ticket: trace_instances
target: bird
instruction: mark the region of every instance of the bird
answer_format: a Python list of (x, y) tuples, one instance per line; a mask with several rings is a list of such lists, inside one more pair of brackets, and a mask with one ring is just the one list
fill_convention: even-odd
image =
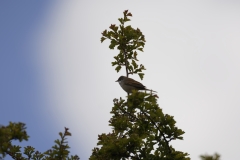
[(117, 81), (114, 82), (119, 82), (119, 83), (123, 90), (127, 92), (128, 93), (132, 93), (133, 90), (146, 90), (154, 92), (157, 92), (146, 88), (143, 84), (139, 82), (134, 80), (134, 79), (123, 76), (120, 76)]

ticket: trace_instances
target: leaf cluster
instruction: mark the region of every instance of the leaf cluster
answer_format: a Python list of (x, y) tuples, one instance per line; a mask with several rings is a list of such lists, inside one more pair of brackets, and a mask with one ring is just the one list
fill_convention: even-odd
[(7, 155), (11, 156), (13, 159), (18, 160), (27, 160), (31, 159), (36, 160), (51, 160), (55, 159), (62, 160), (68, 159), (66, 160), (78, 160), (80, 159), (77, 155), (73, 156), (69, 156), (69, 147), (67, 142), (66, 139), (67, 136), (71, 136), (71, 134), (68, 130), (70, 129), (66, 128), (65, 129), (64, 133), (60, 132), (59, 135), (60, 135), (60, 139), (55, 140), (55, 145), (49, 150), (43, 153), (39, 152), (40, 151), (35, 150), (35, 148), (31, 146), (24, 147), (24, 150), (22, 154), (21, 147), (17, 145), (13, 145), (12, 142), (13, 140), (17, 140), (20, 142), (24, 140), (27, 141), (29, 137), (27, 134), (25, 124), (20, 122), (18, 123), (14, 123), (10, 122), (8, 126), (1, 126), (0, 129), (0, 159), (2, 159)]
[(144, 46), (146, 41), (145, 42), (145, 37), (140, 30), (141, 29), (134, 29), (131, 25), (125, 26), (126, 22), (130, 21), (129, 17), (133, 15), (127, 10), (123, 12), (124, 17), (118, 19), (120, 23), (119, 27), (114, 24), (113, 24), (109, 27), (110, 29), (109, 31), (105, 30), (102, 33), (101, 42), (109, 38), (110, 42), (109, 48), (113, 50), (116, 46), (119, 51), (118, 55), (114, 56), (115, 61), (112, 62), (112, 66), (115, 66), (115, 69), (118, 73), (124, 65), (126, 68), (127, 76), (130, 74), (138, 74), (141, 79), (143, 79), (143, 70), (145, 70), (145, 67), (141, 64), (137, 64), (138, 59), (137, 58), (138, 52), (136, 51), (143, 51)]
[(170, 144), (169, 146), (170, 141), (178, 139), (183, 139), (182, 135), (185, 132), (175, 126), (176, 122), (173, 117), (167, 114), (163, 114), (162, 109), (160, 109), (156, 101), (156, 97), (151, 94), (142, 92), (134, 92), (130, 95), (129, 95), (127, 100), (122, 99), (122, 98), (114, 100), (114, 106), (111, 112), (114, 116), (109, 120), (110, 124), (113, 128), (113, 133), (99, 135), (98, 141), (99, 139), (98, 145), (103, 146), (100, 148), (94, 148), (92, 155), (89, 159), (93, 160), (113, 159), (120, 160), (128, 159), (137, 160), (143, 159), (150, 160), (190, 160), (187, 156), (189, 154), (180, 151), (176, 151)]
[(220, 155), (217, 153), (213, 154), (215, 155), (207, 155), (209, 154), (202, 155), (200, 156), (201, 160), (220, 160)]

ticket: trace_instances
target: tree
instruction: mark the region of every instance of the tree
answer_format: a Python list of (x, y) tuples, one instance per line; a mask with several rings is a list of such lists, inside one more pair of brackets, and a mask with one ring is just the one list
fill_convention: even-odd
[(80, 159), (77, 155), (73, 156), (69, 156), (69, 147), (66, 140), (66, 136), (71, 136), (71, 134), (66, 127), (64, 133), (60, 132), (59, 134), (61, 139), (59, 139), (55, 140), (55, 145), (49, 150), (43, 153), (36, 151), (34, 147), (30, 146), (24, 147), (24, 150), (22, 154), (21, 151), (21, 147), (17, 145), (13, 145), (12, 142), (14, 140), (23, 141), (23, 140), (27, 141), (29, 137), (26, 131), (26, 127), (24, 123), (18, 122), (20, 123), (14, 123), (10, 122), (9, 125), (5, 126), (0, 126), (0, 156), (1, 154), (0, 159), (2, 159), (7, 155), (11, 156), (13, 159), (18, 160), (26, 160), (30, 159), (37, 160), (51, 160), (55, 159), (62, 160), (68, 159), (69, 160), (78, 160)]
[[(182, 140), (183, 138), (184, 131), (175, 126), (176, 122), (172, 116), (163, 113), (161, 107), (160, 109), (157, 103), (157, 96), (152, 93), (141, 92), (133, 91), (133, 93), (127, 96), (127, 99), (121, 98), (113, 100), (114, 105), (111, 112), (113, 115), (108, 124), (113, 127), (112, 133), (106, 134), (104, 133), (98, 136), (98, 141), (97, 145), (101, 145), (101, 148), (95, 147), (90, 158), (92, 160), (111, 160), (109, 159), (118, 160), (130, 159), (137, 160), (143, 159), (160, 160), (189, 160), (188, 154), (180, 151), (176, 151), (170, 144), (170, 142), (177, 139)], [(110, 42), (109, 49), (117, 48), (119, 51), (118, 55), (114, 56), (114, 60), (111, 66), (115, 66), (115, 70), (118, 72), (125, 66), (127, 76), (137, 73), (142, 80), (144, 76), (143, 70), (146, 68), (142, 64), (138, 64), (137, 51), (143, 51), (145, 43), (145, 37), (139, 29), (135, 29), (130, 26), (131, 25), (125, 26), (126, 22), (130, 21), (131, 13), (127, 10), (123, 12), (124, 17), (118, 19), (121, 25), (117, 26), (112, 24), (109, 31), (106, 30), (102, 32), (101, 42), (109, 38)]]

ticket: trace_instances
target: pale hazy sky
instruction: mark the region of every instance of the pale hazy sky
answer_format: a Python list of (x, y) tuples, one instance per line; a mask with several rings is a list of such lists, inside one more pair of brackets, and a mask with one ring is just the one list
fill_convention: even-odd
[[(239, 98), (240, 94), (240, 19), (240, 1), (148, 1), (144, 2), (116, 1), (104, 1), (61, 1), (53, 2), (43, 9), (41, 18), (37, 19), (38, 23), (29, 37), (28, 45), (32, 52), (31, 61), (37, 69), (37, 75), (44, 106), (39, 109), (39, 114), (43, 114), (53, 127), (48, 131), (57, 138), (57, 132), (62, 131), (64, 126), (69, 127), (73, 135), (69, 140), (72, 153), (77, 154), (84, 160), (90, 156), (92, 149), (96, 146), (98, 134), (111, 132), (108, 122), (111, 117), (110, 111), (113, 105), (112, 99), (126, 96), (126, 94), (116, 82), (119, 76), (125, 74), (124, 70), (117, 74), (111, 66), (111, 62), (118, 51), (108, 49), (109, 41), (100, 44), (101, 32), (106, 29), (112, 24), (119, 24), (117, 19), (123, 16), (122, 12), (127, 9), (134, 15), (128, 24), (135, 28), (140, 28), (146, 38), (146, 45), (143, 53), (139, 53), (139, 61), (146, 66), (145, 77), (142, 83), (148, 87), (157, 91), (160, 98), (158, 102), (164, 113), (172, 115), (177, 122), (177, 126), (186, 132), (183, 136), (184, 140), (171, 143), (176, 149), (190, 154), (191, 159), (198, 160), (200, 154), (210, 154), (219, 153), (223, 159), (234, 160), (238, 159), (238, 154), (240, 146), (240, 131), (239, 122), (240, 102)], [(137, 76), (133, 76), (137, 80), (141, 81)]]

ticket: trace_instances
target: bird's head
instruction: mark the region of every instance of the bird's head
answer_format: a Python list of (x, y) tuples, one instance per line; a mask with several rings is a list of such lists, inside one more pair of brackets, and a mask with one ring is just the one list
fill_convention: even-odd
[(127, 77), (123, 76), (120, 76), (117, 81), (114, 82), (120, 82)]

